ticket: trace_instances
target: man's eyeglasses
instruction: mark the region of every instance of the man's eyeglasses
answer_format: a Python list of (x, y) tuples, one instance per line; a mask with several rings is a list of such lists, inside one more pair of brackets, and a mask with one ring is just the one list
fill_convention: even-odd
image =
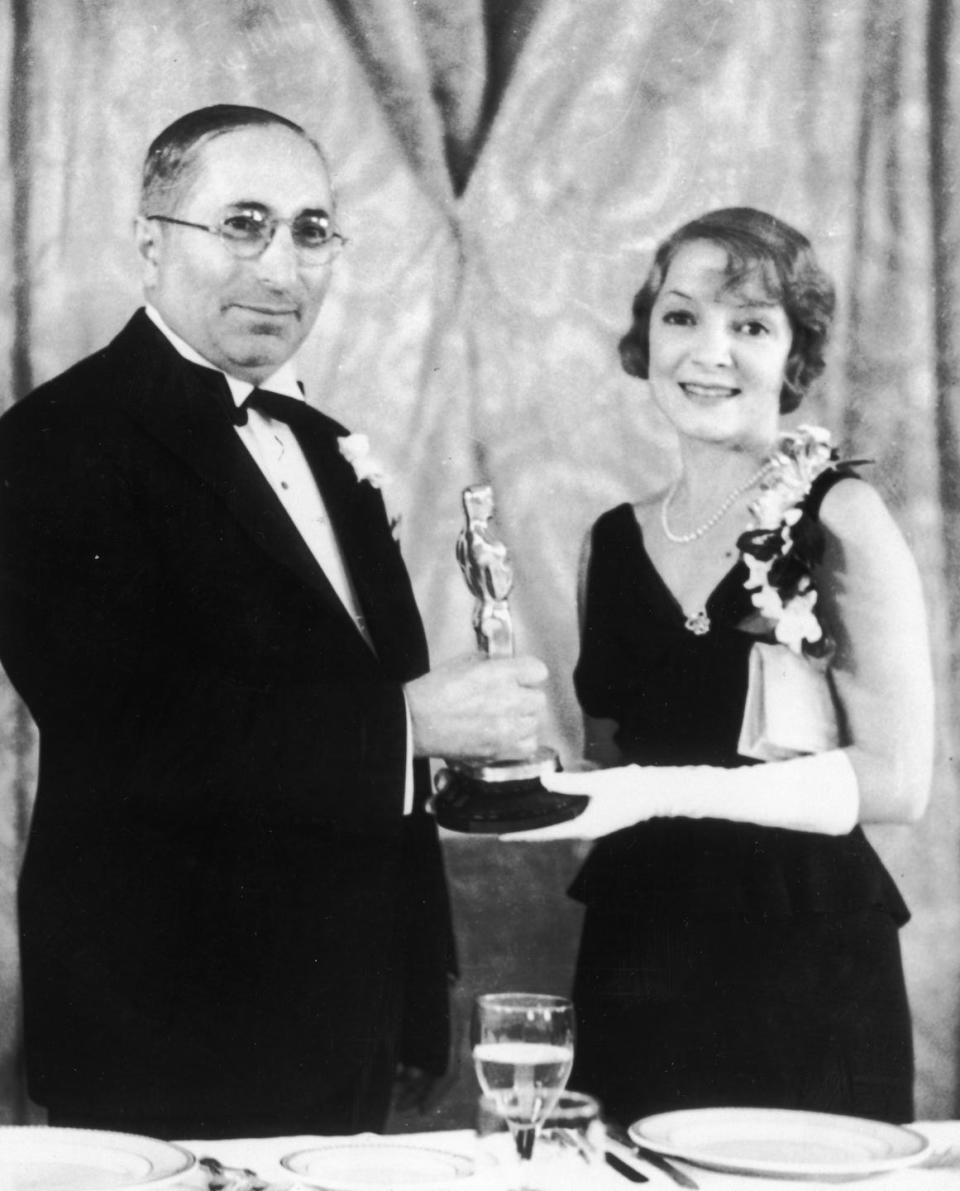
[(305, 212), (290, 219), (272, 217), (254, 208), (231, 212), (223, 217), (214, 225), (207, 225), (158, 214), (145, 216), (149, 219), (204, 231), (218, 236), (226, 248), (234, 257), (246, 260), (255, 259), (262, 255), (273, 240), (277, 227), (282, 224), (289, 227), (298, 262), (305, 267), (324, 265), (338, 254), (347, 240), (332, 227), (331, 217), (324, 211)]

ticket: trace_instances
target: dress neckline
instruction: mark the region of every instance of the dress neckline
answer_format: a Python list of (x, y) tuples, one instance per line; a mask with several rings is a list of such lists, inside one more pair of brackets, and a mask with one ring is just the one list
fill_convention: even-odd
[[(638, 548), (642, 564), (646, 567), (661, 595), (664, 603), (681, 625), (686, 623), (688, 615), (677, 597), (651, 559), (646, 548), (643, 529), (638, 520), (632, 503), (625, 502), (623, 507), (635, 531), (635, 541)], [(709, 612), (728, 606), (740, 595), (745, 603), (749, 603), (744, 584), (748, 574), (745, 565), (739, 557), (720, 578), (703, 601), (703, 610)], [(726, 602), (723, 598), (732, 584), (734, 589)], [(749, 613), (749, 607), (744, 607), (737, 619)], [(710, 620), (715, 621), (715, 617), (711, 616)]]

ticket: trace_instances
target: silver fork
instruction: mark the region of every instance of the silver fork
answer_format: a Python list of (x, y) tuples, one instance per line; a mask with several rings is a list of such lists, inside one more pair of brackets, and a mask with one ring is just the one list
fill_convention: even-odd
[(960, 1167), (960, 1143), (939, 1148), (933, 1147), (929, 1153), (916, 1165), (920, 1168), (937, 1168)]
[(907, 1127), (928, 1141), (928, 1150), (921, 1155), (916, 1163), (917, 1168), (941, 1168), (960, 1167), (960, 1137), (956, 1123), (936, 1120), (918, 1122)]

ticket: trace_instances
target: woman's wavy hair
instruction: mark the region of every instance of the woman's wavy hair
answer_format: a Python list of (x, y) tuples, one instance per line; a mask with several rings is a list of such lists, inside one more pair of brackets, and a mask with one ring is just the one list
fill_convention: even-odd
[(748, 279), (758, 278), (767, 297), (782, 304), (793, 333), (780, 400), (781, 414), (795, 410), (825, 366), (824, 353), (835, 309), (835, 291), (831, 281), (820, 266), (808, 238), (772, 215), (749, 207), (714, 210), (681, 226), (659, 245), (646, 281), (633, 299), (632, 325), (618, 345), (624, 371), (643, 380), (649, 376), (649, 327), (651, 310), (665, 280), (670, 265), (682, 247), (694, 241), (709, 241), (727, 252), (727, 289), (736, 289)]

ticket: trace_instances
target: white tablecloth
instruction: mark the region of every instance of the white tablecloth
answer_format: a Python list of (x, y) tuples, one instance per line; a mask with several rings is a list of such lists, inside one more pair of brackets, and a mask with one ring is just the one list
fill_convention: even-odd
[[(180, 1142), (198, 1156), (213, 1156), (226, 1165), (249, 1168), (281, 1185), (291, 1186), (296, 1180), (279, 1164), (283, 1155), (331, 1142), (330, 1138), (302, 1136), (279, 1138)], [(929, 1136), (936, 1151), (955, 1146), (954, 1166), (928, 1169), (917, 1167), (855, 1181), (851, 1186), (871, 1191), (960, 1191), (960, 1121), (918, 1123), (913, 1127)], [(504, 1186), (504, 1169), (495, 1166), (486, 1143), (479, 1143), (471, 1130), (398, 1135), (379, 1139), (383, 1142), (448, 1150), (475, 1158), (477, 1175), (461, 1184), (463, 1191), (496, 1191)], [(634, 1184), (604, 1165), (590, 1170), (572, 1154), (570, 1162), (551, 1170), (549, 1191), (662, 1191), (677, 1188), (667, 1175), (637, 1159), (649, 1180), (646, 1184)], [(787, 1181), (722, 1173), (675, 1162), (697, 1182), (700, 1191), (815, 1191), (823, 1187), (837, 1191), (837, 1183)], [(194, 1191), (206, 1182), (196, 1171), (181, 1185)]]
[[(512, 1144), (507, 1136), (480, 1143), (472, 1130), (377, 1137), (342, 1139), (351, 1142), (366, 1140), (375, 1143), (440, 1149), (467, 1156), (474, 1164), (474, 1176), (456, 1181), (455, 1187), (471, 1191), (505, 1191), (507, 1173), (513, 1173)], [(337, 1142), (332, 1137), (296, 1137), (261, 1139), (235, 1139), (220, 1141), (188, 1141), (180, 1143), (199, 1157), (212, 1156), (225, 1165), (248, 1168), (281, 1186), (297, 1185), (295, 1177), (280, 1164), (280, 1159), (289, 1153)], [(549, 1191), (625, 1191), (641, 1184), (633, 1184), (604, 1166), (589, 1168), (572, 1150), (569, 1159), (558, 1166), (551, 1164), (549, 1176)], [(654, 1191), (673, 1187), (672, 1183), (657, 1171), (651, 1171), (650, 1183), (642, 1186)], [(205, 1179), (195, 1172), (181, 1184), (192, 1191), (205, 1185)], [(499, 1142), (510, 1143), (510, 1148), (499, 1149)], [(537, 1167), (541, 1178), (547, 1178), (544, 1169)], [(416, 1191), (412, 1183), (408, 1191)]]

